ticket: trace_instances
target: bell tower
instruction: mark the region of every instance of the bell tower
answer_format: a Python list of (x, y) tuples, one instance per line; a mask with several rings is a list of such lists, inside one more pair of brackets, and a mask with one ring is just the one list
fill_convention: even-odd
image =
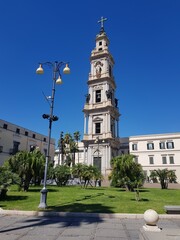
[(100, 21), (98, 21), (101, 25), (100, 32), (96, 35), (95, 46), (94, 50), (92, 50), (90, 58), (90, 71), (87, 84), (88, 84), (88, 92), (86, 96), (86, 100), (83, 111), (84, 113), (84, 135), (83, 139), (84, 147), (84, 162), (89, 165), (89, 164), (97, 166), (103, 175), (107, 176), (109, 173), (111, 168), (110, 163), (111, 159), (119, 154), (119, 148), (120, 144), (119, 135), (119, 119), (120, 115), (118, 107), (118, 101), (115, 95), (116, 86), (114, 77), (113, 72), (114, 64), (114, 60), (109, 50), (109, 40), (104, 29), (104, 21), (108, 19), (102, 17)]

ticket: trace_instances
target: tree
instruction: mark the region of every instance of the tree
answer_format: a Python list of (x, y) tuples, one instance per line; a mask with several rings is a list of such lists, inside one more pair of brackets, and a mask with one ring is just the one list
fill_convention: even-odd
[(82, 186), (87, 187), (90, 183), (91, 187), (92, 185), (91, 181), (93, 180), (95, 181), (95, 187), (98, 180), (102, 180), (103, 178), (101, 173), (95, 166), (89, 165), (79, 163), (75, 165), (74, 165), (72, 169), (73, 178), (74, 177), (75, 177), (79, 178), (81, 183), (84, 181), (84, 185)]
[[(39, 185), (40, 186), (41, 181), (44, 175), (45, 161), (45, 157), (40, 151), (36, 150), (35, 150), (31, 153), (32, 161), (32, 167), (33, 177), (33, 181), (35, 185)], [(48, 166), (49, 168), (49, 163)]]
[(134, 188), (142, 185), (144, 180), (144, 174), (142, 168), (142, 166), (134, 161), (134, 156), (129, 154), (124, 154), (120, 156), (118, 156), (116, 157), (111, 160), (112, 170), (111, 174), (109, 175), (109, 179), (112, 180), (112, 185), (122, 187), (126, 187), (126, 189), (130, 191), (134, 191)]
[(6, 196), (8, 189), (7, 187), (11, 184), (15, 183), (19, 183), (20, 180), (17, 174), (13, 173), (5, 166), (1, 166), (0, 169), (0, 200), (2, 200), (6, 198)]
[(169, 182), (170, 183), (177, 183), (177, 177), (174, 171), (173, 170), (169, 170), (168, 176)]
[(151, 171), (150, 176), (150, 182), (153, 183), (151, 182), (156, 183), (158, 182), (157, 177), (157, 173), (155, 171)]
[(66, 165), (70, 166), (72, 161), (72, 156), (70, 156), (70, 142), (72, 138), (71, 134), (67, 133), (66, 133), (64, 137), (64, 152), (66, 157), (65, 162)]
[(59, 186), (65, 186), (67, 184), (68, 180), (70, 177), (71, 171), (70, 173), (70, 168), (66, 165), (57, 165), (53, 170), (52, 174), (54, 175), (52, 176), (55, 181), (58, 187)]
[(16, 154), (10, 158), (8, 159), (6, 164), (10, 170), (14, 173), (18, 174), (21, 180), (19, 186), (20, 184), (20, 188), (23, 188), (25, 192), (26, 191), (29, 189), (29, 186), (32, 179), (36, 182), (36, 179), (39, 184), (40, 184), (44, 171), (45, 158), (43, 154), (39, 151), (35, 150), (36, 151), (29, 152), (25, 151), (21, 151)]
[(84, 164), (78, 163), (79, 164), (75, 164), (72, 169), (72, 170), (73, 177), (79, 178), (80, 182), (82, 181), (83, 172), (84, 168)]
[[(72, 166), (76, 165), (75, 164), (75, 154), (78, 150), (78, 146), (72, 137), (71, 134), (67, 133), (66, 133), (64, 137), (65, 148), (66, 160), (66, 165), (68, 161), (68, 165), (70, 166), (72, 162)], [(71, 158), (71, 163), (70, 161)]]
[(70, 151), (70, 142), (72, 138), (71, 134), (70, 133), (66, 133), (64, 137), (64, 142), (66, 145), (66, 151), (64, 152), (69, 153)]
[(92, 165), (88, 165), (90, 166), (84, 164), (83, 166), (82, 177), (83, 181), (84, 179), (84, 187), (88, 188), (87, 187), (89, 183), (92, 187), (91, 180), (92, 180), (94, 175), (93, 172), (94, 174), (94, 169)]
[(78, 150), (78, 146), (74, 140), (72, 139), (71, 138), (70, 145), (70, 150), (72, 161), (72, 166), (76, 165), (75, 164), (75, 154)]
[(94, 177), (93, 175), (94, 183), (94, 184), (96, 187), (98, 182), (99, 186), (101, 186), (101, 181), (104, 179), (102, 173), (101, 175), (101, 171), (98, 169), (96, 169), (98, 168), (94, 166), (94, 175), (93, 173)]
[(33, 176), (32, 165), (32, 161), (31, 152), (21, 151), (15, 155), (13, 156), (8, 160), (10, 168), (13, 172), (18, 174), (21, 180), (20, 187), (23, 187), (24, 191), (27, 191), (29, 187), (30, 182)]
[(80, 133), (81, 132), (77, 131), (75, 132), (74, 133), (74, 138), (76, 142), (77, 146), (78, 158), (78, 164), (79, 162), (79, 155), (78, 142), (80, 139)]
[(64, 164), (64, 158), (65, 150), (64, 152), (65, 148), (65, 145), (63, 136), (63, 132), (61, 130), (60, 139), (58, 141), (59, 154), (58, 159), (58, 166), (60, 163), (60, 152), (61, 154), (61, 164)]
[(158, 181), (159, 180), (161, 185), (161, 189), (167, 189), (168, 187), (168, 182), (172, 181), (172, 179), (176, 181), (176, 177), (177, 178), (174, 171), (170, 170), (169, 171), (166, 167), (165, 169), (157, 169), (156, 171), (156, 169), (151, 172), (150, 177), (150, 179), (153, 175), (154, 176), (158, 177)]
[(95, 187), (98, 180), (102, 180), (103, 178), (100, 172), (97, 168), (98, 167), (90, 165), (82, 164), (81, 177), (84, 182), (84, 186), (86, 189), (88, 185), (94, 186), (92, 184), (92, 180), (96, 181), (95, 182)]

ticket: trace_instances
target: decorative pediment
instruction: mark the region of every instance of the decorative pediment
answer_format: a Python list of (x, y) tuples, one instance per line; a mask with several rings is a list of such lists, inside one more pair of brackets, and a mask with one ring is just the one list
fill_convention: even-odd
[(92, 120), (95, 122), (102, 122), (103, 120), (103, 119), (99, 117), (96, 117)]
[(97, 90), (102, 90), (103, 88), (103, 86), (101, 85), (98, 85), (94, 86), (94, 88), (95, 92)]

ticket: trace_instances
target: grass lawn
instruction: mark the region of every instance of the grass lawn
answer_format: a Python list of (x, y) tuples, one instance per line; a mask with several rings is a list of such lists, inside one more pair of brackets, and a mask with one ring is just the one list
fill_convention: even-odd
[[(47, 202), (48, 207), (46, 211), (76, 212), (85, 212), (90, 213), (94, 212), (99, 213), (144, 213), (148, 209), (152, 209), (156, 210), (160, 214), (165, 213), (164, 209), (164, 205), (180, 205), (180, 190), (170, 189), (165, 190), (149, 188), (150, 189), (140, 189), (140, 201), (135, 201), (135, 192), (127, 192), (123, 189), (114, 188), (108, 187), (99, 187), (95, 188), (91, 187), (84, 189), (79, 186), (69, 186), (63, 187), (51, 186), (47, 186), (48, 191)], [(0, 206), (2, 209), (25, 210), (38, 210), (38, 206), (40, 201), (40, 187), (30, 187), (29, 192), (18, 191), (16, 186), (12, 186), (9, 188), (7, 200), (0, 201)]]

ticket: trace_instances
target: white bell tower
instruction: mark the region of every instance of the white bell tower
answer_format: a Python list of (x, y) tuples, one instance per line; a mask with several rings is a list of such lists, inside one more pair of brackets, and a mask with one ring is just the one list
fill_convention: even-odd
[(100, 21), (101, 27), (99, 34), (97, 34), (96, 39), (96, 44), (95, 48), (91, 53), (90, 61), (91, 67), (87, 84), (88, 84), (88, 93), (86, 96), (86, 102), (83, 109), (84, 115), (84, 135), (83, 139), (84, 145), (84, 161), (85, 163), (97, 166), (99, 170), (101, 170), (102, 174), (106, 176), (109, 174), (111, 168), (110, 163), (111, 159), (119, 154), (119, 148), (120, 144), (119, 135), (119, 118), (120, 116), (118, 108), (118, 101), (115, 97), (116, 86), (113, 73), (114, 63), (113, 57), (110, 53), (108, 48), (109, 44), (109, 40), (104, 30), (104, 21), (108, 19), (102, 17)]

